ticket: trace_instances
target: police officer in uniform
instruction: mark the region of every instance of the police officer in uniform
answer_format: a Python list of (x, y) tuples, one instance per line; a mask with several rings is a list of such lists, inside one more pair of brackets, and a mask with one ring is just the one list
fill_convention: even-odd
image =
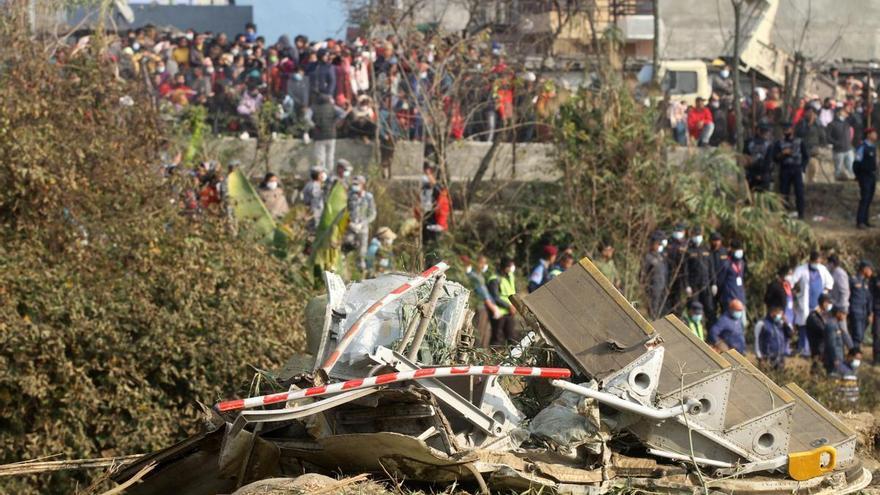
[(803, 175), (809, 161), (809, 153), (802, 139), (794, 135), (794, 128), (790, 121), (783, 124), (784, 136), (774, 144), (771, 155), (780, 168), (780, 192), (788, 202), (789, 192), (793, 186), (795, 193), (795, 201), (798, 218), (804, 219), (804, 186)]
[[(873, 365), (877, 366), (880, 365), (880, 318), (877, 318), (875, 314), (872, 319), (873, 353)], [(874, 273), (870, 279), (870, 289), (872, 300), (872, 310), (875, 308), (880, 308), (880, 274)]]
[(865, 133), (866, 137), (864, 141), (858, 148), (855, 155), (854, 173), (858, 182), (860, 195), (859, 203), (857, 213), (857, 228), (862, 229), (870, 227), (869, 218), (869, 209), (874, 196), (877, 178), (877, 158), (876, 145), (878, 134), (874, 128), (870, 128)]
[(668, 306), (667, 302), (669, 273), (668, 260), (663, 254), (664, 248), (663, 244), (664, 238), (663, 233), (655, 232), (651, 237), (648, 251), (643, 258), (641, 279), (645, 287), (646, 301), (650, 318), (655, 319), (665, 316), (668, 312)]
[(744, 154), (750, 156), (750, 163), (746, 171), (747, 180), (750, 188), (755, 191), (766, 191), (770, 190), (772, 179), (772, 167), (773, 163), (769, 155), (770, 150), (773, 144), (769, 139), (770, 125), (763, 122), (759, 125), (757, 135), (748, 140), (745, 145)]
[[(849, 320), (849, 330), (853, 343), (859, 347), (864, 340), (864, 335), (868, 325), (868, 321), (873, 313), (873, 302), (870, 285), (871, 280), (873, 273), (873, 267), (870, 262), (863, 260), (858, 264), (857, 272), (850, 279)], [(876, 342), (873, 345), (875, 349), (879, 346)]]
[(687, 226), (680, 222), (675, 225), (666, 249), (666, 253), (668, 261), (670, 282), (668, 308), (673, 312), (678, 313), (682, 302), (682, 295), (685, 294), (685, 288), (687, 284), (687, 266), (686, 262), (688, 246), (687, 231)]
[(706, 319), (710, 328), (714, 323), (714, 299), (711, 289), (715, 276), (713, 263), (711, 254), (708, 248), (703, 242), (702, 230), (700, 226), (695, 226), (691, 231), (691, 237), (686, 256), (686, 293), (691, 300), (699, 302), (705, 314), (711, 315)]
[[(718, 288), (719, 280), (719, 276), (728, 258), (728, 252), (727, 248), (723, 246), (722, 238), (719, 232), (713, 231), (710, 235), (710, 255), (713, 268), (712, 275), (712, 280), (711, 291), (714, 302), (713, 308), (719, 308), (720, 300)], [(714, 311), (706, 317), (714, 322), (717, 316)]]

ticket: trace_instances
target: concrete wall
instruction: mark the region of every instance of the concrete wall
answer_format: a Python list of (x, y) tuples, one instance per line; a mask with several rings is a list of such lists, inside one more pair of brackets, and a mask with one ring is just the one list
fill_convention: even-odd
[[(803, 47), (804, 53), (823, 62), (847, 58), (858, 60), (879, 59), (880, 53), (880, 0), (778, 0), (779, 6), (771, 36), (771, 43), (792, 54), (797, 47), (806, 19), (810, 17), (810, 25)], [(660, 0), (659, 7), (661, 19), (665, 28), (660, 41), (661, 50), (663, 58), (714, 58), (723, 54), (727, 42), (733, 33), (733, 15), (730, 0), (711, 1), (703, 0)]]
[[(527, 181), (556, 179), (560, 176), (555, 166), (554, 145), (545, 143), (518, 143), (515, 147), (510, 143), (504, 143), (499, 146), (495, 157), (485, 176), (485, 180), (520, 180)], [(306, 144), (297, 139), (280, 138), (272, 143), (268, 160), (269, 170), (276, 173), (295, 174), (305, 177), (313, 163), (313, 144)], [(205, 148), (209, 156), (227, 162), (231, 159), (239, 159), (251, 174), (260, 175), (266, 172), (263, 162), (254, 163), (256, 139), (243, 140), (229, 137), (208, 138)], [(447, 153), (448, 168), (452, 181), (470, 180), (492, 143), (465, 141), (452, 143)], [(392, 163), (392, 177), (400, 179), (415, 179), (422, 175), (424, 147), (421, 142), (403, 141), (398, 143)], [(336, 158), (348, 159), (356, 167), (356, 173), (368, 173), (376, 170), (368, 170), (373, 161), (373, 146), (357, 140), (339, 139), (336, 148)]]

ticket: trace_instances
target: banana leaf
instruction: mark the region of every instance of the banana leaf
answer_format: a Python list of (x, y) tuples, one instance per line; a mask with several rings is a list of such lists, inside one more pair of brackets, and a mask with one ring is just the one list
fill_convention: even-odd
[(241, 170), (235, 170), (228, 176), (227, 181), (229, 204), (240, 229), (257, 241), (262, 243), (271, 248), (276, 256), (283, 258), (286, 256), (292, 237), (292, 232), (285, 226), (276, 222), (260, 198), (256, 190)]
[(316, 230), (316, 238), (310, 260), (316, 274), (325, 271), (340, 272), (342, 259), (341, 252), (342, 240), (348, 226), (348, 213), (347, 209), (348, 193), (345, 187), (341, 182), (337, 182), (333, 187), (325, 202), (324, 209)]

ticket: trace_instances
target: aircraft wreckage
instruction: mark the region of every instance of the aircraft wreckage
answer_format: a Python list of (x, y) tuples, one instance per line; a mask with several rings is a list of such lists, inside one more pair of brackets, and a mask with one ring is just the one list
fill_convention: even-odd
[(851, 494), (870, 484), (871, 476), (856, 456), (856, 434), (795, 384), (779, 386), (735, 350), (720, 354), (692, 334), (674, 315), (652, 322), (645, 320), (586, 258), (533, 293), (514, 301), (530, 333), (504, 356), (474, 349), (467, 289), (445, 278), (446, 264), (440, 263), (417, 277), (393, 273), (347, 285), (335, 274), (325, 273), (327, 294), (311, 300), (306, 310), (309, 352), (293, 356), (283, 369), (271, 376), (272, 393), (217, 403), (209, 412), (204, 432), (136, 462), (114, 475), (121, 484), (152, 463), (156, 466), (127, 492), (133, 494), (226, 494), (257, 480), (313, 473), (376, 473), (379, 477), (435, 483), (459, 483), (479, 491), (542, 489), (547, 493), (612, 493), (624, 487), (662, 493), (691, 493), (784, 494)]

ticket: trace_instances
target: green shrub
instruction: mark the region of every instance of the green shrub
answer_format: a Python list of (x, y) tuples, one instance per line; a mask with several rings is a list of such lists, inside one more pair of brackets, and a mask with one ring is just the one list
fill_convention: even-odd
[[(197, 401), (210, 405), (218, 399), (245, 393), (254, 368), (278, 367), (293, 352), (305, 346), (300, 314), (309, 290), (301, 281), (297, 265), (280, 261), (252, 242), (231, 235), (222, 215), (181, 216), (177, 201), (183, 188), (192, 186), (191, 179), (182, 171), (174, 181), (163, 178), (157, 159), (166, 132), (140, 84), (115, 79), (98, 39), (88, 53), (49, 64), (42, 45), (21, 34), (13, 14), (0, 17), (0, 44), (17, 48), (0, 52), (0, 257), (0, 398), (5, 407), (0, 419), (0, 462), (7, 463), (55, 454), (65, 458), (85, 458), (150, 452), (179, 440), (196, 428)], [(67, 472), (50, 476), (0, 479), (0, 493), (71, 493), (95, 472)], [(128, 94), (136, 101), (134, 106), (121, 105), (120, 98)]]

